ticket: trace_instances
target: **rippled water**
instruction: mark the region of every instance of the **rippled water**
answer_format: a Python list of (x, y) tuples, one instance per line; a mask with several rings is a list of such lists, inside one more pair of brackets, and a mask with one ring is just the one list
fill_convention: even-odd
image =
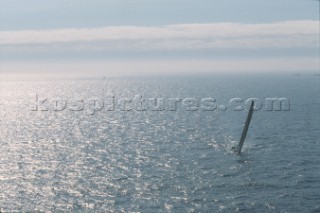
[[(320, 192), (319, 171), (320, 141), (319, 77), (315, 76), (231, 76), (225, 76), (138, 78), (115, 78), (50, 81), (2, 81), (0, 85), (0, 143), (0, 208), (4, 211), (40, 211), (59, 212), (63, 211), (92, 212), (320, 212)], [(173, 98), (215, 98), (217, 105), (226, 104), (231, 98), (240, 97), (245, 99), (255, 97), (261, 99), (269, 97), (285, 97), (290, 99), (291, 107), (289, 111), (267, 111), (263, 109), (254, 113), (242, 155), (233, 154), (231, 147), (237, 144), (240, 137), (247, 111), (220, 110), (210, 111), (186, 111), (179, 103), (177, 111), (136, 111), (109, 111), (105, 108), (91, 116), (86, 110), (78, 111), (65, 110), (61, 111), (31, 111), (35, 104), (36, 94), (41, 98), (52, 100), (56, 98), (66, 99), (77, 98), (88, 100), (93, 97), (103, 98), (112, 93), (116, 98), (133, 98), (137, 93), (146, 98), (154, 97)]]

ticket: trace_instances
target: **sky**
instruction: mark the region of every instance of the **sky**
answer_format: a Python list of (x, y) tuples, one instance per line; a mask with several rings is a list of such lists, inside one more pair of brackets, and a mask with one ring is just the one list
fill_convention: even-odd
[(68, 73), (72, 75), (79, 75), (83, 73), (110, 75), (118, 75), (176, 73), (223, 72), (317, 72), (319, 68), (319, 0), (313, 0), (245, 0), (241, 1), (233, 0), (95, 0), (88, 1), (79, 0), (0, 0), (0, 74), (21, 73)]

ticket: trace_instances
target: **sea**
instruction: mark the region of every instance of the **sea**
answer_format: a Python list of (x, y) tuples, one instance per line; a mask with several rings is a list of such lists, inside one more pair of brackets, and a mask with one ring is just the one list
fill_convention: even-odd
[[(283, 73), (263, 74), (235, 74), (224, 74), (118, 77), (0, 80), (0, 212), (208, 212), (320, 212), (320, 75)], [(255, 101), (255, 109), (241, 153), (236, 152), (251, 101)]]

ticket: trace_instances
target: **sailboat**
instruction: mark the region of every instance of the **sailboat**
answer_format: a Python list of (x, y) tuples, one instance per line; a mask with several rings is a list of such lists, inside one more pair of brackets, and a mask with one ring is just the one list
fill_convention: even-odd
[(241, 154), (241, 150), (247, 134), (250, 122), (251, 121), (254, 110), (254, 101), (252, 101), (249, 112), (248, 113), (247, 117), (243, 130), (238, 146), (236, 150), (239, 155)]

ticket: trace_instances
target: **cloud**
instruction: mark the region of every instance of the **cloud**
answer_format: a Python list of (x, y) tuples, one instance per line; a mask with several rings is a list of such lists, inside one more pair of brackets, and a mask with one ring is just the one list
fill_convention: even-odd
[(24, 51), (29, 52), (62, 51), (66, 50), (79, 51), (103, 51), (126, 50), (173, 50), (214, 49), (228, 49), (239, 48), (248, 49), (271, 48), (316, 48), (319, 44), (319, 30), (318, 21), (310, 20), (298, 20), (273, 23), (260, 24), (226, 23), (190, 24), (184, 24), (160, 26), (113, 26), (97, 28), (60, 29), (44, 30), (6, 31), (0, 32), (0, 48), (4, 51)]

